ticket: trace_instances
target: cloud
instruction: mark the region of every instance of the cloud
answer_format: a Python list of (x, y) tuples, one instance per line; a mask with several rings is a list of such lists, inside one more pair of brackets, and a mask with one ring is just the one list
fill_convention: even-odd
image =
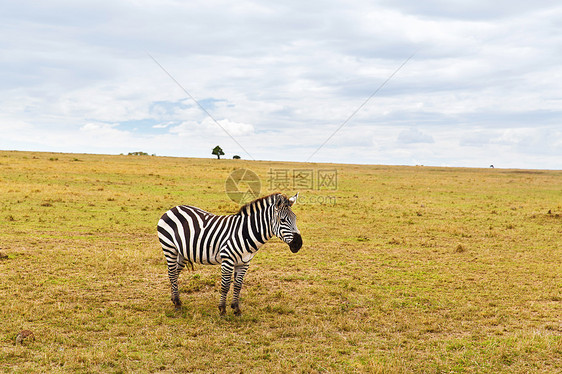
[(430, 135), (426, 134), (415, 128), (409, 128), (411, 129), (401, 131), (398, 136), (397, 141), (400, 143), (406, 144), (425, 143), (434, 143), (434, 138)]
[(173, 122), (170, 122), (166, 123), (161, 123), (154, 125), (153, 124), (153, 128), (157, 129), (161, 129), (169, 127), (172, 123)]
[(229, 135), (234, 137), (250, 135), (254, 132), (254, 125), (232, 121), (228, 119), (217, 120), (218, 124), (210, 118), (206, 118), (199, 122), (187, 121), (171, 128), (170, 128), (169, 132), (181, 136), (210, 136), (215, 135), (228, 137)]
[(415, 50), (416, 56), (314, 156), (313, 161), (482, 166), (494, 153), (495, 163), (515, 166), (560, 168), (560, 126), (562, 119), (559, 78), (562, 74), (562, 30), (558, 21), (562, 15), (562, 6), (546, 1), (532, 2), (515, 1), (446, 3), (442, 1), (322, 2), (151, 2), (102, 1), (94, 2), (9, 2), (0, 15), (0, 50), (0, 127), (2, 148), (121, 153), (125, 145), (157, 154), (208, 157), (210, 143), (243, 154), (236, 144), (147, 56), (147, 51), (256, 158), (305, 160)]
[[(226, 132), (233, 136), (237, 136), (248, 135), (252, 134), (254, 131), (254, 125), (244, 123), (231, 121), (227, 119), (222, 120), (217, 121)], [(205, 121), (207, 127), (209, 125), (209, 120)]]
[(103, 136), (113, 136), (125, 134), (127, 133), (125, 132), (115, 129), (116, 124), (96, 123), (87, 123), (81, 127), (81, 131), (82, 131), (90, 135)]

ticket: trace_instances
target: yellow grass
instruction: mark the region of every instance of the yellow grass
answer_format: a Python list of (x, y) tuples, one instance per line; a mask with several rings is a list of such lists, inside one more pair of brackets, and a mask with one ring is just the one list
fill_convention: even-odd
[[(562, 371), (562, 171), (550, 171), (307, 164), (230, 160), (12, 152), (0, 153), (0, 372), (45, 372), (297, 372), (449, 373), (454, 372), (525, 373)], [(184, 271), (179, 278), (184, 309), (176, 314), (171, 302), (166, 268), (154, 228), (161, 214), (174, 205), (191, 204), (221, 215), (235, 212), (238, 206), (225, 195), (224, 184), (230, 172), (241, 167), (252, 169), (262, 178), (262, 194), (269, 194), (268, 175), (269, 170), (337, 169), (337, 190), (299, 189), (303, 199), (294, 208), (305, 245), (297, 255), (276, 238), (262, 248), (252, 261), (242, 291), (242, 317), (218, 317), (219, 267), (197, 265), (194, 272)], [(21, 330), (32, 330), (36, 340), (16, 344), (16, 337)]]

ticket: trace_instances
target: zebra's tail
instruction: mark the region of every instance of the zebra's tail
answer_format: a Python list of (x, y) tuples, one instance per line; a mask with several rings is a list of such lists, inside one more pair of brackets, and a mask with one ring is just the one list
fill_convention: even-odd
[(193, 262), (191, 260), (187, 260), (187, 261), (189, 264), (191, 268), (191, 271), (195, 271)]

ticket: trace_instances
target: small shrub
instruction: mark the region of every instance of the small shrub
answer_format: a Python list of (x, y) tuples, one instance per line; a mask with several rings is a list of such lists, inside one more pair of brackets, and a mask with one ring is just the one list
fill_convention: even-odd
[(455, 253), (462, 253), (466, 251), (466, 249), (460, 244), (459, 243), (455, 249)]

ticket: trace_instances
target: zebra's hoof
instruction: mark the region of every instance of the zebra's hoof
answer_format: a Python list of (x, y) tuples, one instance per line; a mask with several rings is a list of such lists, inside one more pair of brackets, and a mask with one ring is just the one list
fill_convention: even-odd
[(224, 305), (219, 305), (219, 313), (221, 316), (226, 315), (226, 306)]
[(231, 303), (231, 307), (234, 311), (234, 315), (239, 316), (242, 314), (238, 304), (237, 303), (233, 303), (232, 305)]
[(180, 297), (176, 297), (171, 299), (174, 305), (176, 310), (181, 310), (182, 304), (179, 298)]

